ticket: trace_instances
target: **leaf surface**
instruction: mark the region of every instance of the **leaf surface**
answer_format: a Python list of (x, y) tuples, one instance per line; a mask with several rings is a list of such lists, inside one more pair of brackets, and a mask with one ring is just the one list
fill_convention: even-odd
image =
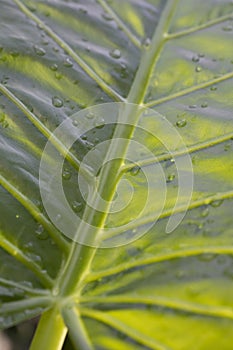
[[(73, 243), (64, 237), (50, 221), (41, 202), (38, 179), (40, 159), (47, 140), (58, 125), (68, 117), (86, 107), (102, 103), (127, 101), (144, 105), (164, 115), (180, 133), (191, 155), (194, 172), (194, 187), (190, 208), (183, 221), (173, 233), (167, 235), (165, 229), (176, 200), (178, 184), (172, 157), (151, 137), (143, 139), (143, 143), (157, 156), (167, 178), (167, 197), (164, 211), (160, 219), (147, 234), (129, 245), (110, 249), (97, 249), (90, 270), (85, 278), (81, 296), (74, 298), (92, 344), (97, 349), (219, 349), (230, 350), (233, 342), (233, 260), (232, 215), (233, 193), (233, 145), (232, 92), (233, 70), (232, 22), (233, 6), (231, 1), (159, 1), (155, 0), (141, 1), (41, 1), (1, 0), (0, 63), (0, 162), (0, 219), (0, 298), (0, 326), (4, 328), (41, 313), (52, 305), (53, 299), (51, 292), (56, 281), (59, 290), (59, 283)], [(69, 152), (64, 169), (64, 185), (69, 203), (81, 202), (81, 195), (76, 189), (77, 169), (90, 144), (84, 139)], [(132, 183), (136, 197), (129, 209), (115, 217), (108, 216), (106, 225), (123, 223), (130, 213), (136, 213), (146, 192), (146, 182), (140, 170), (134, 177), (129, 167), (122, 177)], [(138, 230), (154, 221), (159, 202), (155, 199), (146, 214), (135, 221), (131, 230)], [(156, 130), (157, 120), (149, 117), (139, 120), (138, 125)], [(98, 130), (98, 138), (102, 141), (110, 137), (112, 130), (109, 126)], [(155, 161), (146, 156), (139, 159), (141, 167), (152, 167)], [(163, 136), (172, 145), (174, 140), (165, 130)], [(66, 152), (63, 144), (57, 144), (59, 152)], [(133, 137), (136, 141), (141, 137), (136, 131)], [(55, 201), (58, 211), (63, 209)], [(186, 202), (180, 202), (181, 211)], [(84, 215), (84, 205), (79, 215)], [(149, 65), (145, 58), (146, 54), (149, 58)]]

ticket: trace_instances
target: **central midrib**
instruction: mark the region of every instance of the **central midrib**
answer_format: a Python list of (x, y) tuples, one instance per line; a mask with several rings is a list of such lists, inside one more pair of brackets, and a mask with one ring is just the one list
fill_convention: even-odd
[[(167, 31), (173, 12), (178, 0), (168, 1), (159, 22), (152, 39), (150, 47), (146, 48), (142, 55), (141, 61), (127, 99), (128, 103), (139, 105), (143, 103), (154, 68), (164, 43), (166, 39), (164, 35)], [(72, 295), (75, 290), (77, 296), (77, 288), (81, 294), (83, 282), (90, 269), (91, 264), (96, 253), (97, 249), (74, 243), (70, 255), (64, 268), (58, 277), (55, 290), (59, 290), (59, 295), (63, 296)], [(117, 174), (122, 165), (124, 159), (123, 157), (127, 150), (127, 144), (122, 150), (122, 159), (116, 159), (115, 163), (105, 167), (100, 177), (101, 189), (110, 188), (110, 191), (103, 197), (110, 202), (115, 192), (115, 189), (118, 181)], [(138, 114), (136, 114), (133, 121), (130, 121), (130, 128), (123, 128), (121, 124), (117, 125), (112, 139), (122, 138), (129, 140), (134, 131), (138, 121)], [(100, 229), (104, 226), (107, 214), (104, 213), (98, 214), (98, 219), (96, 222), (96, 214), (94, 210), (87, 207), (84, 213), (84, 217), (88, 220), (88, 224), (92, 225), (93, 219), (96, 227), (98, 223), (97, 236)], [(111, 153), (114, 160), (114, 150), (116, 147), (116, 142), (110, 145), (107, 158)], [(115, 166), (115, 182), (113, 186), (112, 174)], [(77, 231), (85, 229), (82, 223)], [(126, 117), (130, 117), (128, 112)], [(123, 121), (127, 124), (127, 119)], [(99, 195), (102, 195), (101, 190)]]

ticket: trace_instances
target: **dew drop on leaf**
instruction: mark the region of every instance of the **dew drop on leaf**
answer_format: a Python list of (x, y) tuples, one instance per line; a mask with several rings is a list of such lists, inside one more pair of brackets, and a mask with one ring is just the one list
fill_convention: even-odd
[(43, 30), (44, 29), (44, 25), (42, 23), (38, 23), (37, 26), (40, 30)]
[(123, 63), (121, 63), (120, 67), (121, 65), (121, 73), (120, 74), (121, 78), (127, 78), (128, 77), (127, 66)]
[(94, 123), (94, 126), (99, 129), (103, 128), (105, 124), (105, 122), (104, 118), (100, 117), (96, 119)]
[(85, 114), (85, 117), (88, 119), (92, 119), (96, 116), (95, 115), (93, 112), (89, 111), (89, 112)]
[(192, 59), (193, 62), (199, 62), (200, 58), (197, 56), (193, 56)]
[(203, 102), (201, 105), (202, 108), (207, 108), (208, 107), (208, 103), (207, 102)]
[(211, 261), (215, 259), (216, 255), (212, 253), (205, 253), (207, 254), (203, 254), (198, 257), (199, 260), (202, 261), (207, 262)]
[(5, 119), (4, 121), (0, 121), (0, 123), (3, 129), (4, 128), (8, 128), (9, 124)]
[(135, 176), (139, 173), (140, 169), (140, 167), (138, 166), (133, 167), (130, 171), (130, 174), (133, 176)]
[(200, 66), (196, 66), (195, 71), (197, 72), (201, 72), (202, 71), (202, 67)]
[(223, 27), (222, 28), (223, 31), (232, 31), (233, 30), (233, 26), (230, 24), (227, 25)]
[(78, 10), (82, 13), (85, 14), (87, 14), (88, 11), (86, 11), (88, 10), (82, 7)]
[(207, 217), (209, 214), (209, 208), (208, 207), (202, 210), (204, 211), (201, 212), (201, 216), (203, 217)]
[(27, 253), (28, 257), (36, 263), (40, 264), (41, 266), (42, 258), (41, 260), (41, 256), (38, 255), (33, 253), (28, 253), (28, 255)]
[(11, 51), (10, 54), (12, 57), (16, 58), (20, 55), (19, 52), (15, 51)]
[(52, 102), (53, 106), (59, 108), (63, 106), (63, 102), (59, 97), (55, 96), (52, 98)]
[(121, 56), (121, 51), (119, 49), (115, 49), (111, 51), (110, 52), (110, 56), (116, 59), (119, 59)]
[(46, 53), (45, 49), (42, 48), (36, 45), (35, 44), (34, 49), (35, 53), (39, 56), (44, 56)]
[(213, 207), (217, 207), (221, 206), (221, 205), (223, 202), (223, 200), (215, 200), (217, 201), (213, 201), (209, 204)]
[(211, 86), (210, 90), (212, 91), (216, 91), (217, 89), (218, 88), (214, 85), (212, 86)]
[(175, 174), (169, 174), (167, 180), (167, 182), (172, 182), (175, 178)]
[(70, 58), (66, 58), (63, 63), (64, 66), (68, 68), (73, 66), (73, 63)]
[(183, 120), (179, 120), (176, 122), (176, 126), (180, 128), (184, 127), (188, 124), (187, 123), (186, 119), (181, 119)]
[(57, 71), (58, 67), (58, 65), (54, 63), (54, 64), (51, 65), (50, 68), (52, 71)]
[(71, 177), (71, 172), (69, 170), (65, 169), (62, 174), (62, 178), (65, 180), (69, 180)]
[(82, 210), (83, 206), (84, 205), (80, 202), (75, 201), (72, 203), (72, 207), (75, 212), (80, 212)]
[(109, 21), (113, 20), (113, 19), (112, 15), (106, 12), (104, 12), (103, 14), (102, 12), (102, 16), (105, 20)]
[(46, 240), (48, 237), (48, 233), (45, 231), (43, 226), (41, 225), (39, 225), (35, 232), (37, 236), (40, 240)]
[(150, 38), (146, 38), (143, 42), (143, 46), (146, 48), (148, 48), (149, 47), (151, 43), (151, 39)]

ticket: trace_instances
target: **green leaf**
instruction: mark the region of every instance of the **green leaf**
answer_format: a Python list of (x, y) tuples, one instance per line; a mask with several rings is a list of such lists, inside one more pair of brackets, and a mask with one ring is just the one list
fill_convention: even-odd
[[(233, 341), (233, 219), (232, 215), (233, 195), (233, 130), (232, 107), (233, 55), (232, 37), (233, 29), (233, 3), (227, 0), (215, 1), (170, 0), (114, 1), (97, 0), (63, 1), (1, 0), (0, 63), (0, 216), (0, 327), (5, 328), (43, 313), (33, 345), (32, 350), (40, 349), (49, 344), (51, 349), (61, 349), (66, 332), (61, 315), (77, 348), (88, 349), (199, 349), (216, 349), (231, 350)], [(129, 102), (150, 108), (166, 117), (183, 138), (192, 159), (194, 174), (194, 187), (189, 209), (182, 223), (170, 234), (166, 233), (166, 226), (175, 204), (179, 185), (172, 156), (180, 157), (182, 153), (174, 144), (174, 137), (165, 130), (157, 130), (173, 149), (172, 155), (150, 136), (146, 137), (137, 132), (136, 126), (147, 127), (154, 132), (159, 124), (155, 117), (134, 119), (134, 128), (111, 125), (96, 130), (96, 136), (101, 142), (121, 133), (141, 142), (158, 158), (167, 180), (167, 196), (164, 210), (158, 222), (142, 237), (127, 245), (110, 249), (92, 248), (75, 243), (63, 236), (49, 218), (42, 203), (39, 186), (39, 165), (46, 142), (58, 125), (68, 117), (85, 108), (107, 102)], [(130, 181), (136, 195), (131, 207), (114, 217), (94, 210), (82, 203), (78, 214), (92, 224), (93, 216), (97, 223), (96, 235), (103, 226), (120, 225), (131, 215), (137, 213), (147, 192), (146, 183), (141, 170), (134, 173), (130, 164), (122, 165), (126, 151), (122, 145), (120, 159), (100, 172), (98, 180), (104, 193), (109, 200), (115, 194), (117, 182), (116, 173), (121, 167), (121, 179)], [(66, 155), (63, 180), (69, 204), (82, 202), (80, 193), (77, 189), (77, 176), (80, 163), (89, 150), (92, 141), (83, 138), (69, 152), (59, 138), (54, 140), (54, 145), (62, 155)], [(133, 235), (154, 221), (160, 200), (157, 196), (144, 216), (139, 216), (131, 228)], [(151, 174), (155, 158), (140, 156), (138, 160), (140, 169), (147, 168)], [(185, 197), (179, 202), (178, 213), (185, 210)], [(55, 198), (54, 205), (59, 215), (62, 210)], [(87, 179), (92, 179), (92, 174), (86, 170)], [(157, 191), (155, 178), (153, 189)]]

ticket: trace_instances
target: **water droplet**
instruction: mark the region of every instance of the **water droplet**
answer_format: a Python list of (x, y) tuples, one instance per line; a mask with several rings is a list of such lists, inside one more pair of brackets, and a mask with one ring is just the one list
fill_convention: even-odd
[(127, 66), (123, 63), (122, 62), (120, 66), (121, 66), (120, 74), (121, 78), (127, 78), (128, 76)]
[(87, 135), (85, 134), (84, 133), (81, 137), (82, 140), (87, 140)]
[(72, 203), (72, 207), (75, 212), (80, 212), (82, 210), (83, 206), (84, 205), (80, 202), (75, 201)]
[(16, 214), (16, 218), (19, 219), (20, 217), (20, 215), (18, 214)]
[(202, 261), (206, 262), (211, 261), (215, 259), (216, 255), (212, 253), (205, 253), (207, 254), (203, 254), (198, 257), (199, 260)]
[(5, 113), (1, 113), (0, 116), (0, 123), (4, 122), (6, 117), (6, 114)]
[(183, 270), (178, 270), (176, 273), (176, 277), (179, 278), (184, 278), (186, 276), (186, 272)]
[(202, 67), (200, 66), (196, 66), (195, 71), (197, 72), (201, 72), (202, 71)]
[(42, 41), (42, 45), (47, 46), (49, 43), (49, 41), (45, 39), (43, 40)]
[(182, 120), (178, 120), (176, 123), (176, 126), (180, 128), (184, 127), (188, 124), (187, 123), (186, 119), (180, 119)]
[(58, 67), (58, 65), (54, 63), (54, 64), (51, 65), (50, 68), (52, 71), (57, 71)]
[(100, 117), (96, 119), (94, 125), (95, 127), (100, 129), (104, 127), (105, 126), (105, 122), (104, 118)]
[(202, 210), (204, 211), (201, 212), (201, 216), (203, 217), (207, 217), (209, 214), (209, 208), (208, 207)]
[(59, 80), (62, 78), (62, 74), (60, 72), (56, 72), (55, 74), (55, 78)]
[(194, 109), (197, 108), (197, 105), (190, 105), (189, 107), (190, 109)]
[(76, 128), (79, 124), (77, 120), (73, 120), (72, 124), (73, 124)]
[(43, 206), (42, 201), (38, 200), (34, 200), (36, 201), (34, 202), (37, 208), (41, 210), (42, 211), (43, 210)]
[(1, 127), (4, 128), (8, 128), (9, 124), (5, 119), (4, 121), (0, 122), (1, 123)]
[(220, 199), (222, 200), (216, 200), (211, 202), (210, 205), (213, 207), (218, 207), (222, 205), (220, 204), (222, 204), (224, 200)]
[(59, 108), (63, 106), (63, 102), (59, 97), (55, 96), (52, 98), (52, 102), (53, 106)]
[(105, 20), (109, 21), (113, 20), (113, 19), (112, 15), (106, 12), (104, 12), (103, 14), (102, 12), (102, 16)]
[(19, 52), (15, 51), (11, 51), (10, 53), (12, 57), (17, 58), (19, 56)]
[(222, 28), (223, 31), (232, 31), (233, 29), (233, 28), (232, 24), (229, 24), (223, 27)]
[(96, 116), (95, 115), (92, 111), (89, 111), (89, 112), (85, 114), (85, 117), (88, 119), (92, 119)]
[(207, 102), (203, 102), (201, 105), (202, 108), (207, 108), (208, 107), (208, 103)]
[(216, 85), (212, 85), (214, 86), (211, 86), (210, 90), (212, 91), (216, 91), (217, 90), (217, 86)]
[(193, 62), (199, 62), (200, 58), (197, 56), (193, 56), (192, 59)]
[(86, 11), (88, 10), (82, 7), (78, 9), (80, 10), (79, 11), (84, 14), (87, 14), (88, 11)]
[(48, 237), (48, 233), (45, 231), (43, 226), (41, 225), (39, 225), (35, 232), (37, 236), (40, 240), (46, 240)]
[(44, 56), (46, 53), (46, 51), (42, 48), (36, 45), (35, 44), (34, 49), (35, 53), (39, 56)]
[(63, 64), (66, 68), (67, 66), (68, 68), (73, 66), (73, 63), (70, 58), (66, 58), (63, 63)]
[(188, 286), (186, 290), (188, 295), (192, 296), (193, 297), (194, 297), (200, 294), (200, 290), (196, 289), (199, 287), (195, 286), (191, 286), (193, 285), (189, 286)]
[(172, 182), (175, 178), (175, 174), (169, 174), (167, 178), (167, 182)]
[(111, 51), (110, 52), (110, 56), (116, 59), (119, 59), (121, 56), (121, 51), (119, 49), (115, 49)]
[(57, 214), (55, 219), (57, 223), (59, 221), (60, 221), (62, 216), (60, 215), (62, 214)]
[(143, 46), (146, 48), (150, 48), (149, 47), (151, 44), (151, 39), (150, 38), (146, 38), (143, 42)]
[(233, 271), (232, 266), (229, 267), (224, 270), (224, 275), (232, 279), (233, 279)]
[(224, 147), (224, 151), (227, 151), (231, 149), (231, 144), (225, 144)]
[(65, 169), (62, 174), (63, 179), (65, 180), (69, 180), (71, 177), (71, 172), (69, 170)]
[(27, 253), (28, 257), (35, 262), (40, 264), (42, 260), (41, 258), (42, 257), (33, 253)]
[(201, 59), (202, 58), (206, 56), (202, 53), (198, 53), (198, 55)]
[(133, 176), (135, 176), (139, 173), (140, 169), (140, 167), (138, 166), (133, 167), (130, 171), (130, 174)]
[(43, 30), (44, 29), (44, 25), (42, 23), (38, 23), (37, 26), (39, 29)]

